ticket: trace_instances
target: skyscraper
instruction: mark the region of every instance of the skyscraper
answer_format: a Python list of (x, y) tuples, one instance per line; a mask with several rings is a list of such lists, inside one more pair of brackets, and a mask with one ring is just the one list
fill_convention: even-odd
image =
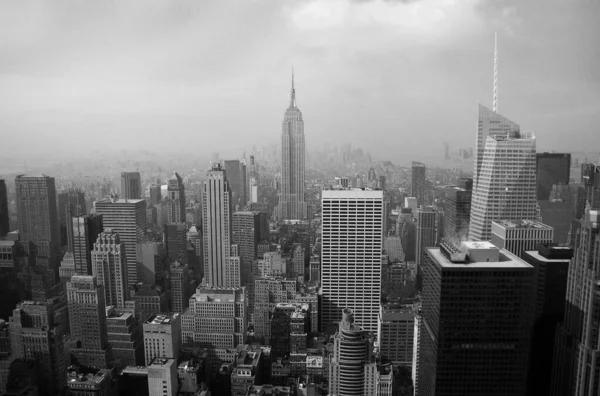
[(141, 177), (139, 172), (121, 172), (121, 195), (123, 199), (142, 199), (141, 181)]
[(241, 209), (247, 204), (246, 199), (246, 166), (238, 160), (225, 160), (223, 163), (224, 169), (227, 175), (227, 179), (229, 183), (231, 194), (231, 203), (232, 209), (235, 209), (238, 204)]
[(30, 258), (35, 260), (36, 266), (54, 269), (58, 266), (60, 252), (61, 250), (59, 225), (57, 213), (55, 179), (45, 175), (32, 176), (18, 175), (15, 180), (18, 226), (21, 240)]
[(9, 226), (9, 220), (8, 205), (7, 190), (6, 183), (4, 179), (0, 179), (0, 238), (4, 237), (10, 231)]
[(178, 173), (174, 172), (172, 177), (168, 180), (167, 195), (168, 193), (167, 202), (168, 211), (167, 214), (167, 219), (168, 223), (185, 223), (186, 220), (185, 215), (186, 202), (185, 197), (185, 189), (182, 178)]
[(170, 285), (171, 299), (171, 310), (174, 312), (184, 312), (188, 305), (189, 296), (188, 291), (190, 286), (188, 265), (176, 261), (171, 264), (169, 269), (170, 277), (169, 281)]
[(416, 198), (418, 207), (425, 204), (425, 194), (426, 172), (426, 168), (424, 164), (419, 162), (413, 161), (412, 164), (412, 175), (411, 192), (411, 196)]
[[(600, 353), (600, 348), (598, 336), (600, 329), (600, 323), (597, 319), (600, 296), (597, 291), (600, 278), (600, 212), (598, 206), (591, 206), (586, 211), (582, 220), (575, 220), (572, 232), (574, 251), (573, 257), (568, 268), (566, 303), (563, 323), (557, 328), (555, 348), (555, 357), (553, 370), (551, 394), (557, 396), (577, 396), (597, 394), (600, 381), (600, 362), (596, 358)], [(592, 188), (593, 184), (586, 189)]]
[(161, 202), (162, 198), (161, 187), (159, 184), (151, 184), (148, 189), (149, 189), (150, 205), (153, 206), (157, 205)]
[(84, 216), (72, 217), (69, 224), (73, 230), (69, 233), (72, 239), (69, 243), (73, 255), (76, 275), (91, 275), (92, 271), (91, 260), (91, 252), (99, 234), (103, 231), (103, 225), (102, 216), (93, 214)]
[(425, 254), (425, 249), (429, 247), (436, 247), (436, 216), (438, 214), (434, 208), (430, 206), (422, 206), (417, 210), (416, 239), (416, 262), (418, 269), (423, 263), (423, 258)]
[(181, 345), (181, 317), (180, 313), (176, 313), (162, 314), (154, 313), (143, 323), (145, 360), (147, 365), (156, 357), (162, 357), (178, 359)]
[(444, 217), (444, 238), (452, 240), (466, 240), (468, 235), (470, 219), (472, 192), (472, 179), (462, 179), (462, 185), (449, 187), (444, 189), (445, 194), (443, 207)]
[(334, 337), (334, 347), (329, 370), (329, 395), (335, 395), (354, 396), (377, 395), (376, 383), (369, 374), (373, 374), (370, 369), (375, 360), (373, 353), (373, 335), (354, 322), (354, 315), (352, 309), (346, 308), (341, 312), (341, 320), (337, 331)]
[(549, 226), (540, 222), (527, 220), (515, 221), (498, 220), (492, 222), (492, 226), (491, 243), (499, 248), (507, 250), (520, 258), (524, 251), (528, 251), (537, 250), (539, 243), (552, 243), (554, 230)]
[(335, 324), (341, 319), (342, 308), (351, 308), (356, 318), (366, 330), (375, 333), (377, 328), (380, 300), (381, 278), (381, 259), (383, 247), (383, 190), (342, 189), (342, 190), (322, 190), (322, 249), (321, 257), (322, 275), (322, 299), (321, 322), (323, 331)]
[(137, 245), (142, 241), (147, 224), (146, 210), (146, 201), (141, 199), (120, 199), (113, 198), (95, 202), (96, 214), (102, 215), (104, 228), (110, 229), (119, 234), (119, 237), (125, 248), (127, 268), (127, 277), (129, 284), (134, 284), (138, 282), (138, 270), (137, 266), (138, 256), (138, 252)]
[(571, 154), (559, 153), (537, 153), (536, 158), (537, 184), (537, 200), (548, 200), (552, 189), (553, 185), (562, 184), (566, 185), (569, 184), (570, 178)]
[(68, 225), (69, 217), (74, 216), (82, 216), (87, 213), (87, 209), (85, 199), (85, 195), (83, 191), (79, 189), (75, 189), (71, 188), (71, 189), (59, 192), (57, 196), (58, 206), (58, 214), (61, 225)]
[(281, 191), (279, 199), (278, 216), (279, 221), (294, 219), (304, 220), (307, 216), (307, 207), (304, 196), (305, 186), (305, 144), (304, 125), (301, 112), (298, 108), (296, 104), (294, 82), (292, 74), (292, 84), (290, 104), (285, 113), (282, 128), (282, 178)]
[(188, 261), (187, 252), (187, 247), (188, 243), (187, 238), (187, 229), (185, 223), (172, 223), (170, 224), (165, 224), (164, 229), (164, 238), (166, 250), (166, 255), (173, 261), (178, 261), (186, 265)]
[(443, 242), (439, 248), (428, 248), (423, 267), (424, 272), (420, 329), (420, 346), (417, 371), (418, 396), (471, 395), (524, 395), (526, 387), (527, 365), (534, 308), (534, 268), (506, 250), (497, 248), (488, 242), (462, 242), (460, 250)]
[(72, 349), (71, 353), (75, 356), (79, 364), (89, 367), (99, 368), (107, 368), (111, 359), (107, 335), (106, 318), (106, 309), (104, 289), (102, 285), (98, 285), (95, 277), (87, 275), (74, 275), (66, 286), (67, 294), (71, 337), (80, 342), (80, 348)]
[(238, 211), (233, 214), (233, 243), (238, 245), (241, 261), (241, 274), (242, 278), (241, 282), (243, 286), (248, 282), (251, 269), (252, 260), (257, 259), (257, 247), (260, 240), (268, 238), (268, 225), (265, 213), (246, 211), (242, 212)]
[(226, 279), (226, 268), (230, 256), (231, 246), (232, 221), (231, 210), (231, 195), (227, 175), (217, 162), (207, 174), (207, 179), (204, 184), (202, 229), (204, 244), (204, 271), (205, 281), (212, 286), (224, 286), (233, 280)]
[(106, 229), (99, 236), (91, 253), (92, 265), (92, 274), (97, 280), (98, 284), (103, 286), (106, 305), (124, 308), (129, 293), (125, 255), (125, 248), (121, 242), (119, 234), (110, 229)]
[(486, 129), (481, 126), (486, 125), (489, 133), (483, 153), (476, 158), (474, 187), (471, 208), (469, 239), (474, 240), (489, 240), (491, 233), (491, 222), (495, 220), (520, 220), (524, 219), (537, 220), (536, 178), (535, 161), (536, 140), (532, 133), (526, 134), (520, 133), (519, 126), (480, 105), (480, 127), (478, 135), (478, 146), (480, 136)]

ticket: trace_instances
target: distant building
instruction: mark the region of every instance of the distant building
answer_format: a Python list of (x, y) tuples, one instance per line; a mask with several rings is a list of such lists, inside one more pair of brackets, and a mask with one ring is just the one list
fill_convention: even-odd
[(381, 308), (379, 319), (378, 337), (380, 348), (379, 348), (381, 356), (387, 359), (395, 366), (399, 365), (411, 369), (413, 358), (415, 315), (414, 309), (411, 305), (407, 305), (396, 308)]
[(147, 284), (155, 284), (164, 287), (164, 279), (167, 268), (164, 268), (166, 255), (163, 243), (159, 242), (146, 241), (138, 244), (138, 250), (140, 253), (139, 277), (138, 281)]
[(186, 265), (188, 260), (187, 253), (187, 228), (185, 223), (170, 223), (164, 225), (164, 236), (166, 256), (172, 261), (178, 261)]
[(157, 357), (148, 365), (148, 384), (149, 396), (177, 396), (179, 391), (178, 374), (177, 369), (178, 365), (176, 359)]
[(151, 184), (149, 187), (149, 191), (150, 205), (153, 206), (157, 205), (161, 202), (162, 198), (161, 193), (161, 186), (157, 184)]
[(174, 172), (172, 177), (168, 181), (167, 187), (168, 195), (166, 200), (167, 208), (167, 223), (184, 223), (186, 219), (185, 215), (186, 211), (185, 188), (181, 176), (175, 172)]
[(500, 220), (492, 222), (492, 228), (491, 241), (496, 247), (505, 249), (519, 257), (520, 257), (524, 251), (530, 251), (537, 250), (539, 243), (553, 243), (553, 228), (547, 225), (536, 221), (524, 220), (518, 221)]
[(254, 304), (253, 321), (256, 336), (260, 339), (270, 339), (270, 316), (277, 303), (293, 302), (297, 288), (297, 283), (295, 279), (293, 280), (283, 278), (265, 277), (260, 277), (255, 279), (254, 297), (253, 306)]
[(241, 260), (241, 267), (242, 285), (247, 285), (251, 269), (252, 260), (257, 259), (257, 248), (260, 241), (269, 237), (268, 232), (268, 224), (266, 214), (256, 211), (238, 211), (233, 214), (233, 243), (239, 245), (239, 253)]
[(141, 177), (139, 172), (121, 172), (121, 195), (123, 199), (128, 200), (137, 200), (142, 198)]
[(568, 185), (570, 180), (571, 154), (565, 153), (545, 153), (536, 153), (537, 188), (536, 189), (538, 200), (549, 200), (551, 190), (553, 185), (558, 184)]
[(152, 284), (140, 284), (136, 285), (130, 286), (130, 299), (136, 302), (139, 311), (141, 311), (139, 316), (144, 319), (156, 312), (167, 312), (169, 308), (167, 295), (162, 287)]
[(190, 279), (188, 266), (177, 261), (174, 261), (169, 268), (170, 277), (169, 282), (170, 286), (171, 304), (171, 311), (183, 313), (188, 306), (189, 300), (189, 291)]
[(422, 396), (433, 395), (525, 395), (528, 358), (534, 309), (534, 268), (506, 250), (498, 248), (488, 242), (462, 242), (460, 250), (443, 242), (439, 248), (428, 248), (423, 267), (423, 284), (418, 365), (417, 372), (418, 394)]
[(320, 282), (320, 273), (321, 271), (320, 258), (318, 255), (314, 255), (310, 257), (309, 266), (309, 281), (312, 282)]
[(154, 358), (160, 357), (171, 358), (177, 361), (179, 357), (179, 353), (181, 345), (181, 319), (179, 313), (167, 314), (156, 313), (150, 316), (143, 324), (144, 346), (145, 359), (146, 365), (149, 365)]
[(9, 221), (8, 203), (7, 190), (6, 183), (4, 179), (0, 179), (0, 238), (2, 238), (10, 232)]
[[(34, 176), (18, 175), (15, 180), (18, 228), (20, 235), (20, 240), (31, 260), (38, 267), (54, 269), (58, 267), (61, 250), (60, 231), (57, 210), (55, 179), (45, 175)], [(40, 228), (40, 224), (47, 225)]]
[(236, 211), (236, 207), (243, 209), (247, 202), (246, 168), (246, 165), (240, 162), (240, 160), (223, 160), (223, 166), (226, 173), (228, 182), (231, 189), (231, 197), (232, 209)]
[(71, 231), (69, 232), (70, 238), (69, 244), (70, 250), (73, 254), (75, 272), (79, 275), (92, 275), (91, 253), (99, 235), (104, 229), (102, 215), (91, 214), (93, 215), (88, 215), (73, 217), (70, 219), (69, 224)]
[(412, 169), (411, 196), (415, 198), (418, 206), (425, 205), (425, 197), (426, 175), (426, 169), (425, 165), (419, 162), (413, 161), (412, 164)]
[(102, 285), (105, 295), (104, 300), (107, 306), (115, 306), (119, 308), (123, 308), (129, 296), (129, 290), (125, 257), (125, 248), (121, 242), (119, 234), (110, 229), (107, 229), (99, 235), (97, 240), (91, 253), (92, 265), (92, 275), (96, 278), (98, 285)]
[(138, 282), (138, 253), (137, 248), (138, 244), (142, 242), (147, 225), (146, 220), (146, 201), (141, 199), (118, 199), (112, 198), (96, 202), (95, 208), (96, 214), (103, 215), (103, 226), (119, 234), (121, 242), (125, 248), (127, 268), (127, 279), (129, 284), (134, 284)]
[(465, 187), (455, 186), (444, 188), (445, 195), (443, 207), (444, 217), (444, 238), (457, 241), (466, 240), (468, 236), (470, 219), (472, 192), (472, 179), (463, 179)]

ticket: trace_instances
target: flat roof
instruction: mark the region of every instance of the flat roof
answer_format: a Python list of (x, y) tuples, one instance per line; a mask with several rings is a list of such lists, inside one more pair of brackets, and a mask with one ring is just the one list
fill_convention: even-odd
[[(504, 249), (500, 249), (500, 255), (499, 253), (500, 261), (498, 262), (478, 262), (456, 263), (451, 262), (441, 253), (440, 248), (427, 248), (427, 249), (434, 259), (439, 263), (442, 268), (451, 269), (467, 269), (471, 268), (486, 269), (507, 269), (511, 268), (516, 269), (527, 269), (534, 267), (508, 251)], [(479, 243), (492, 244), (488, 242), (475, 242)]]
[(530, 228), (547, 229), (552, 229), (552, 227), (544, 223), (532, 220), (498, 220), (491, 222), (497, 224), (505, 228), (521, 228), (526, 229)]
[[(537, 251), (525, 251), (524, 253), (528, 254), (529, 255), (533, 258), (540, 261), (547, 262), (553, 262), (568, 263), (572, 260), (563, 258), (561, 259), (550, 259), (543, 256)], [(561, 249), (569, 249), (569, 247), (561, 247)]]
[(322, 198), (352, 199), (353, 198), (383, 198), (383, 190), (375, 190), (367, 188), (339, 188), (337, 189), (324, 189), (322, 192)]

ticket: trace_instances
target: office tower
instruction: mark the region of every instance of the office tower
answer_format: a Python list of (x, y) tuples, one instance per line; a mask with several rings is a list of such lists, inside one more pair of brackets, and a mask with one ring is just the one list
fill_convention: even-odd
[(426, 173), (426, 168), (424, 164), (419, 162), (413, 161), (412, 164), (412, 172), (411, 195), (412, 197), (416, 198), (417, 205), (420, 206), (425, 204), (425, 195)]
[(532, 337), (527, 385), (529, 395), (541, 394), (550, 395), (550, 383), (548, 379), (552, 378), (552, 367), (556, 328), (563, 321), (564, 317), (569, 263), (573, 255), (573, 248), (552, 244), (540, 244), (537, 250), (523, 252), (521, 259), (535, 267), (536, 279), (535, 316)]
[(82, 216), (87, 214), (87, 207), (83, 190), (70, 188), (72, 189), (62, 191), (57, 194), (58, 214), (61, 224), (67, 224), (70, 216)]
[(461, 179), (463, 187), (459, 186), (452, 186), (444, 189), (445, 196), (443, 205), (444, 221), (444, 238), (453, 241), (459, 241), (466, 240), (468, 235), (469, 229), (471, 207), (472, 191), (472, 179)]
[(291, 250), (292, 252), (292, 269), (294, 277), (299, 278), (300, 282), (304, 282), (305, 270), (305, 250), (300, 243), (294, 243)]
[(10, 322), (11, 352), (13, 357), (28, 360), (36, 360), (39, 390), (41, 395), (53, 395), (62, 392), (65, 376), (65, 363), (63, 337), (64, 337), (60, 324), (54, 321), (54, 303), (50, 301), (39, 302), (25, 301), (18, 304), (14, 310)]
[(165, 288), (164, 280), (165, 274), (164, 275), (165, 270), (164, 266), (166, 257), (163, 243), (157, 242), (146, 241), (139, 244), (138, 248), (140, 252), (141, 263), (138, 281), (151, 285), (154, 284)]
[(541, 222), (550, 226), (554, 229), (554, 243), (567, 243), (572, 221), (576, 217), (575, 212), (576, 200), (571, 197), (571, 186), (562, 184), (557, 185), (553, 185), (550, 194), (549, 200), (539, 200), (538, 203)]
[(100, 370), (86, 370), (82, 372), (78, 366), (69, 366), (67, 370), (66, 386), (68, 395), (91, 396), (108, 396), (114, 394), (113, 381), (111, 370), (104, 369)]
[(230, 247), (230, 255), (226, 262), (225, 271), (225, 282), (224, 287), (233, 288), (237, 288), (241, 287), (241, 258), (239, 257), (238, 246), (239, 245), (233, 244)]
[(170, 279), (169, 279), (171, 298), (171, 310), (174, 312), (184, 312), (188, 305), (189, 296), (188, 292), (190, 279), (189, 278), (189, 272), (188, 265), (175, 261), (170, 266), (169, 273), (170, 271)]
[(168, 358), (156, 357), (148, 366), (148, 384), (149, 396), (177, 396), (179, 388), (177, 368), (177, 360)]
[(79, 275), (91, 275), (92, 271), (91, 258), (91, 252), (93, 248), (93, 244), (96, 242), (99, 235), (103, 230), (103, 220), (101, 215), (88, 215), (72, 217), (68, 223), (72, 230), (69, 234), (71, 238), (69, 245), (73, 254), (75, 268), (75, 272)]
[(78, 341), (79, 347), (70, 351), (76, 357), (78, 364), (99, 369), (108, 368), (111, 358), (107, 335), (105, 295), (102, 285), (98, 285), (95, 278), (88, 275), (74, 275), (66, 285), (71, 337)]
[(536, 189), (538, 200), (548, 200), (553, 185), (558, 184), (568, 185), (570, 180), (571, 154), (559, 153), (550, 153), (536, 153), (537, 188)]
[(204, 254), (204, 274), (206, 283), (215, 286), (224, 286), (235, 281), (226, 277), (226, 269), (229, 259), (231, 248), (232, 225), (231, 206), (231, 194), (226, 173), (219, 164), (214, 164), (212, 168), (207, 174), (207, 179), (204, 184), (202, 230), (204, 244), (203, 248)]
[(413, 262), (416, 260), (416, 224), (413, 220), (413, 217), (409, 209), (402, 209), (402, 216), (398, 216), (397, 228), (397, 232), (401, 239), (401, 242), (406, 261)]
[(417, 376), (419, 396), (436, 395), (525, 395), (529, 348), (534, 309), (534, 268), (506, 250), (497, 248), (489, 242), (462, 242), (460, 250), (449, 244), (442, 243), (439, 248), (427, 248), (423, 268), (423, 286), (421, 316), (419, 361)]
[(404, 305), (400, 307), (382, 307), (379, 316), (378, 340), (380, 345), (379, 349), (382, 357), (388, 360), (395, 366), (402, 366), (411, 369), (413, 360), (415, 317), (414, 307), (411, 305)]
[(405, 256), (404, 256), (401, 238), (397, 236), (386, 236), (384, 242), (384, 248), (388, 256), (390, 262), (404, 261)]
[(107, 337), (113, 353), (117, 368), (128, 366), (140, 366), (144, 364), (143, 331), (135, 317), (131, 312), (122, 312), (113, 307), (109, 307), (106, 313), (107, 333)]
[(184, 264), (186, 264), (188, 260), (187, 253), (187, 228), (185, 223), (172, 223), (164, 225), (164, 239), (166, 251), (166, 256), (173, 261), (179, 261)]
[(378, 188), (385, 191), (386, 187), (386, 179), (385, 175), (380, 175), (378, 179)]
[(126, 200), (137, 200), (142, 198), (141, 177), (139, 172), (121, 172), (121, 197)]
[(185, 188), (182, 179), (178, 173), (174, 172), (172, 177), (168, 181), (167, 190), (168, 188), (168, 196), (166, 201), (168, 209), (167, 214), (167, 223), (185, 223), (186, 220), (185, 215), (186, 204), (185, 195)]
[(222, 163), (227, 176), (231, 193), (231, 203), (232, 209), (235, 209), (238, 204), (241, 209), (246, 205), (246, 189), (245, 182), (246, 178), (245, 171), (245, 166), (238, 160), (227, 160)]
[(157, 184), (151, 184), (149, 187), (150, 206), (154, 206), (160, 204), (162, 197), (161, 190), (161, 186)]
[(339, 322), (342, 309), (351, 307), (357, 320), (368, 331), (376, 333), (380, 301), (381, 277), (381, 256), (383, 248), (383, 191), (371, 190), (349, 189), (345, 190), (322, 190), (322, 249), (321, 253), (322, 285), (322, 297), (321, 324), (324, 331)]
[(178, 361), (181, 344), (181, 317), (179, 313), (167, 314), (159, 313), (155, 313), (148, 318), (143, 324), (145, 360), (146, 365), (150, 365), (151, 361), (155, 358), (170, 358)]
[(161, 286), (150, 284), (139, 284), (130, 287), (131, 300), (137, 304), (137, 309), (140, 313), (139, 317), (143, 320), (147, 318), (152, 314), (158, 312), (168, 312), (169, 308), (167, 295)]
[(305, 186), (305, 146), (304, 125), (301, 112), (296, 105), (294, 82), (292, 77), (292, 86), (290, 104), (285, 113), (282, 125), (282, 157), (281, 188), (278, 207), (277, 220), (281, 222), (288, 220), (297, 219), (302, 220), (306, 218), (307, 214), (307, 207), (304, 196)]
[(248, 198), (248, 203), (254, 203), (258, 202), (259, 188), (260, 181), (259, 168), (257, 163), (256, 163), (254, 155), (250, 155), (250, 162), (247, 168)]
[(119, 234), (110, 229), (107, 229), (99, 235), (97, 240), (91, 253), (92, 265), (92, 275), (96, 278), (98, 285), (103, 286), (105, 297), (104, 301), (107, 306), (115, 306), (123, 309), (129, 294), (125, 256), (125, 248), (121, 242)]
[(500, 220), (492, 222), (492, 233), (490, 242), (498, 248), (505, 249), (512, 253), (518, 257), (525, 251), (537, 250), (539, 243), (553, 243), (553, 231), (552, 227), (536, 221), (526, 220), (516, 221)]
[(358, 324), (354, 323), (353, 310), (344, 307), (338, 329), (334, 337), (334, 346), (329, 369), (329, 395), (358, 396), (377, 395), (377, 388), (373, 389), (371, 372), (369, 365), (374, 362), (372, 335)]
[(182, 345), (184, 350), (190, 350), (194, 348), (208, 348), (209, 358), (213, 370), (218, 370), (222, 363), (231, 361), (232, 357), (231, 350), (245, 343), (248, 319), (246, 294), (244, 288), (227, 288), (199, 286), (191, 298), (189, 307), (181, 316), (182, 338)]
[(490, 129), (481, 158), (477, 158), (474, 180), (474, 188), (471, 209), (469, 240), (488, 240), (491, 236), (491, 222), (495, 220), (506, 219), (506, 220), (537, 219), (536, 180), (535, 158), (536, 142), (535, 137), (532, 133), (524, 134), (520, 132), (519, 126), (499, 115), (480, 106), (480, 136), (483, 126), (488, 125)]
[(252, 260), (257, 259), (257, 248), (260, 241), (268, 238), (269, 234), (267, 218), (265, 214), (257, 211), (243, 211), (233, 213), (233, 243), (238, 245), (239, 249), (239, 255), (241, 259), (241, 266), (242, 284), (246, 285), (249, 280)]
[(120, 239), (125, 248), (127, 268), (127, 276), (129, 284), (134, 284), (138, 282), (138, 255), (137, 246), (142, 240), (147, 226), (146, 221), (146, 201), (139, 199), (118, 199), (114, 198), (96, 202), (96, 214), (103, 216), (103, 226), (119, 234)]
[(416, 214), (419, 204), (418, 206), (417, 198), (413, 197), (405, 197), (404, 202), (404, 208), (402, 209), (409, 209), (410, 211), (406, 213), (409, 213)]
[(262, 277), (255, 278), (253, 302), (253, 321), (256, 338), (268, 340), (270, 337), (270, 323), (269, 325), (270, 316), (277, 303), (293, 302), (297, 288), (297, 284), (296, 280), (289, 280), (284, 278)]
[(9, 221), (8, 203), (7, 190), (6, 183), (4, 179), (0, 179), (0, 239), (10, 232)]
[(165, 224), (167, 223), (168, 209), (166, 202), (165, 203), (164, 201), (159, 204), (154, 206), (156, 210), (156, 224), (159, 229), (162, 229)]
[[(566, 299), (563, 323), (557, 328), (551, 390), (551, 395), (570, 396), (575, 396), (592, 394), (597, 392), (597, 385), (600, 380), (600, 362), (595, 358), (600, 352), (597, 335), (599, 331), (600, 323), (595, 319), (597, 315), (597, 308), (600, 303), (600, 296), (597, 292), (597, 285), (599, 281), (600, 249), (600, 212), (597, 206), (593, 207), (588, 199), (588, 207), (583, 218), (573, 222), (572, 238), (574, 249), (574, 253), (568, 269)], [(585, 190), (594, 188), (593, 180)], [(593, 195), (587, 190), (588, 196)]]
[(312, 282), (320, 282), (321, 276), (321, 269), (320, 258), (318, 255), (314, 255), (310, 257), (309, 268), (309, 281)]
[(437, 212), (432, 206), (421, 206), (417, 211), (416, 238), (416, 262), (418, 269), (422, 266), (426, 248), (436, 246), (436, 220)]
[(21, 241), (31, 260), (35, 262), (35, 266), (53, 269), (57, 267), (61, 249), (59, 225), (57, 213), (55, 179), (46, 175), (32, 176), (18, 175), (15, 180), (18, 227)]

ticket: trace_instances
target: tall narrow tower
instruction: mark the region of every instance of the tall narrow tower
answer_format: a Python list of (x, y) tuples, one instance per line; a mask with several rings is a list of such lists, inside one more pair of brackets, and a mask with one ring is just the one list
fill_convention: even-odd
[(186, 206), (185, 197), (185, 189), (182, 178), (178, 173), (174, 172), (172, 177), (168, 181), (168, 198), (167, 202), (168, 208), (167, 218), (169, 223), (176, 223), (185, 222), (185, 210)]
[(280, 221), (291, 219), (305, 219), (307, 214), (307, 206), (304, 200), (305, 183), (305, 146), (304, 125), (301, 112), (296, 105), (294, 81), (294, 77), (292, 73), (292, 84), (290, 104), (285, 113), (282, 128), (282, 176), (281, 191), (279, 200), (278, 219)]

